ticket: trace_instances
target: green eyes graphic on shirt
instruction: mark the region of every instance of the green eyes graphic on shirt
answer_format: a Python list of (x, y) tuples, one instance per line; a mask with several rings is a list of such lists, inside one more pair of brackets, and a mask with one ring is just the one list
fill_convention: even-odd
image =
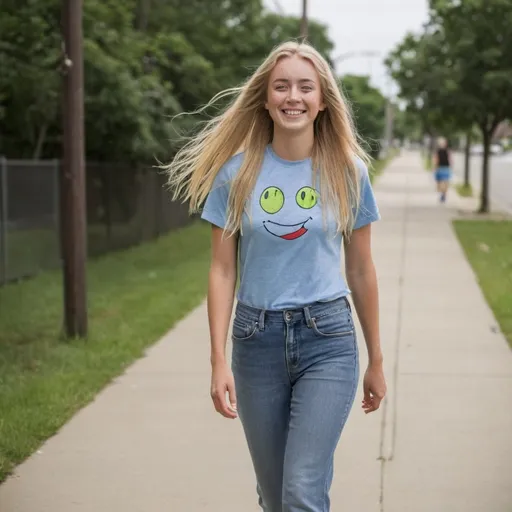
[(262, 194), (260, 198), (260, 205), (264, 211), (270, 214), (275, 214), (283, 207), (284, 203), (284, 195), (282, 191), (278, 188), (273, 186), (265, 189)]
[[(260, 197), (260, 205), (265, 212), (270, 214), (274, 214), (281, 210), (285, 202), (284, 193), (277, 187), (272, 186), (266, 188), (262, 193)], [(296, 193), (296, 201), (299, 206), (304, 209), (311, 209), (318, 203), (318, 192), (314, 189), (310, 187), (303, 187)]]
[(299, 206), (304, 209), (309, 209), (314, 207), (317, 203), (318, 198), (318, 194), (316, 190), (310, 187), (303, 187), (297, 192), (296, 197), (296, 201)]

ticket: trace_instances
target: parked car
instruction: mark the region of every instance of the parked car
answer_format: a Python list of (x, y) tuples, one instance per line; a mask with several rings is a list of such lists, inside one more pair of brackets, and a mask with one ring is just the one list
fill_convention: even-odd
[[(504, 153), (503, 152), (503, 147), (499, 144), (494, 143), (490, 145), (490, 154), (496, 155)], [(471, 154), (476, 155), (483, 155), (484, 149), (483, 145), (481, 144), (476, 144), (471, 147)]]

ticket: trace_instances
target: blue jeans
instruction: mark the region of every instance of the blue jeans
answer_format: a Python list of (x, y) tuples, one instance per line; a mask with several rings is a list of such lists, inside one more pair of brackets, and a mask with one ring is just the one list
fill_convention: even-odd
[(334, 452), (354, 401), (359, 375), (358, 351), (352, 313), (347, 299), (343, 297), (329, 302), (318, 302), (303, 308), (283, 311), (260, 310), (238, 303), (232, 329), (233, 350), (232, 365), (236, 388), (238, 413), (242, 423), (256, 475), (259, 503), (264, 512), (328, 512), (330, 508), (329, 492), (332, 480)]

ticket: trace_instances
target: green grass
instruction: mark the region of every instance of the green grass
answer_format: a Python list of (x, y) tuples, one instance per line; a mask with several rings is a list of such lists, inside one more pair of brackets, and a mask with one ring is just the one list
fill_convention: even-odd
[(455, 187), (459, 195), (463, 197), (472, 197), (473, 195), (473, 190), (471, 184), (464, 184), (460, 183), (462, 184), (457, 184)]
[(209, 226), (198, 222), (150, 243), (90, 261), (87, 270), (87, 284), (89, 308), (89, 335), (87, 340), (64, 340), (61, 335), (62, 315), (62, 285), (60, 272), (47, 272), (32, 279), (0, 288), (0, 482), (19, 463), (36, 450), (44, 440), (53, 435), (78, 410), (85, 405), (110, 381), (144, 353), (144, 349), (156, 341), (188, 312), (200, 303), (206, 292), (209, 257)]
[(376, 178), (382, 173), (385, 168), (396, 156), (400, 152), (397, 150), (392, 150), (387, 157), (379, 159), (374, 160), (369, 171), (370, 182), (373, 184)]
[(468, 221), (456, 220), (454, 224), (455, 230), (463, 247), (469, 261), (473, 268), (485, 296), (505, 336), (512, 348), (512, 221)]

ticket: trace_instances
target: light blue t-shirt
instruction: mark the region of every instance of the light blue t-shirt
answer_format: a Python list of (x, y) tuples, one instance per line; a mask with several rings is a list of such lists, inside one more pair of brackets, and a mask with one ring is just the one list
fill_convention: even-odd
[[(262, 167), (253, 192), (249, 211), (251, 220), (245, 212), (242, 221), (243, 234), (240, 238), (239, 266), (240, 270), (240, 285), (237, 296), (238, 301), (253, 307), (271, 310), (291, 309), (305, 306), (314, 302), (332, 300), (350, 293), (342, 273), (342, 235), (336, 232), (336, 224), (331, 215), (327, 216), (328, 222), (324, 221), (319, 193), (313, 186), (311, 159), (296, 161), (287, 161), (277, 156), (269, 144), (266, 150)], [(220, 170), (203, 208), (202, 218), (223, 229), (226, 224), (229, 186), (244, 160), (242, 153), (231, 158)], [(358, 158), (357, 163), (361, 178), (361, 199), (354, 230), (380, 218), (378, 209), (366, 166)]]

